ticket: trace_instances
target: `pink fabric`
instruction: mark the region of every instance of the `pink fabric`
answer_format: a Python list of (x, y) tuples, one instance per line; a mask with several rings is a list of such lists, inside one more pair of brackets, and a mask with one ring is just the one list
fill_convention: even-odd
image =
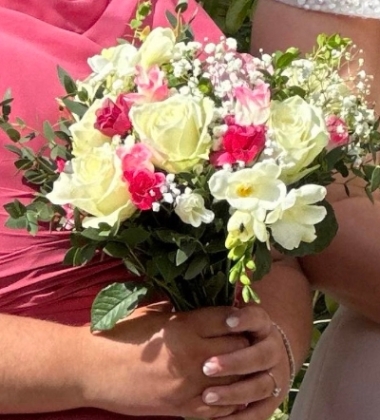
[[(137, 0), (0, 0), (0, 98), (7, 88), (11, 88), (14, 99), (12, 115), (22, 117), (30, 126), (39, 129), (43, 120), (55, 121), (57, 117), (57, 107), (53, 99), (63, 93), (56, 74), (56, 68), (58, 64), (76, 78), (84, 77), (90, 72), (86, 62), (88, 57), (99, 52), (101, 48), (114, 44), (116, 39), (128, 35), (128, 23), (134, 16)], [(28, 201), (33, 191), (23, 184), (13, 165), (15, 156), (3, 147), (10, 142), (1, 131), (0, 136), (0, 312), (23, 315), (74, 325), (81, 325), (89, 322), (90, 307), (95, 295), (105, 284), (116, 281), (124, 281), (130, 277), (118, 261), (111, 259), (77, 268), (63, 266), (62, 261), (65, 251), (69, 246), (69, 234), (41, 232), (34, 238), (22, 231), (8, 229), (4, 225), (7, 215), (3, 208), (4, 204), (16, 198)], [(52, 420), (73, 419), (115, 420), (123, 417), (92, 410), (79, 410), (60, 414), (28, 416), (0, 416), (1, 419), (48, 419)], [(217, 39), (221, 33), (200, 8), (192, 27), (201, 40), (206, 30), (209, 39)], [(164, 11), (175, 4), (175, 0), (153, 0), (154, 12), (150, 19), (151, 26), (167, 25)], [(190, 0), (191, 5), (188, 16), (192, 15), (197, 5)], [(34, 144), (38, 147), (38, 139)]]

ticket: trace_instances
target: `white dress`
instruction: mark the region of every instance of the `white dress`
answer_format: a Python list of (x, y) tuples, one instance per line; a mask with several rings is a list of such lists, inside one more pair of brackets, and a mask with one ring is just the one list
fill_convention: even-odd
[[(340, 307), (330, 324), (322, 336), (313, 354), (312, 360), (301, 387), (291, 414), (290, 420), (380, 420), (380, 325), (375, 323), (344, 307)], [(380, 0), (276, 0), (289, 5), (307, 10), (365, 18), (380, 19)]]

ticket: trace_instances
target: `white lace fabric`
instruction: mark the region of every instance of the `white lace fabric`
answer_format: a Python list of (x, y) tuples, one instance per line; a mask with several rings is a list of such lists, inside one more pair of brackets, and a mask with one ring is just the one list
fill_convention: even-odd
[(276, 0), (289, 5), (309, 10), (310, 10), (334, 14), (341, 14), (356, 17), (380, 19), (380, 0)]

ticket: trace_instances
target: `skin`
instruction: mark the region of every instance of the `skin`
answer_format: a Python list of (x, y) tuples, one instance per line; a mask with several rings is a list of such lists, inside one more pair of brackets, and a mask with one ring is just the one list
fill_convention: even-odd
[[(100, 334), (90, 334), (88, 327), (70, 327), (49, 322), (8, 315), (0, 315), (2, 333), (0, 367), (0, 414), (47, 412), (82, 407), (93, 407), (129, 415), (161, 415), (237, 419), (266, 419), (286, 394), (289, 378), (289, 365), (287, 355), (281, 336), (272, 325), (272, 319), (281, 323), (291, 340), (297, 364), (301, 363), (308, 349), (311, 318), (309, 299), (310, 293), (306, 279), (294, 261), (279, 260), (275, 263), (272, 273), (256, 286), (262, 300), (260, 307), (253, 305), (238, 309), (224, 307), (203, 309), (185, 313), (174, 314), (162, 305), (141, 308), (111, 331)], [(283, 391), (278, 399), (271, 396), (274, 386), (273, 380), (266, 372), (269, 368)], [(212, 375), (204, 369), (205, 362), (213, 362), (217, 369)], [(209, 404), (206, 395), (211, 392), (219, 395), (219, 401)], [(246, 409), (240, 410), (246, 403), (251, 403)], [(298, 334), (298, 329), (303, 329), (306, 333)], [(283, 282), (277, 282), (279, 275)]]
[[(376, 322), (380, 322), (380, 311), (378, 307), (380, 296), (378, 258), (380, 254), (379, 229), (380, 216), (379, 191), (374, 194), (374, 205), (366, 197), (360, 180), (356, 179), (349, 183), (350, 189), (350, 198), (345, 194), (342, 184), (344, 180), (337, 177), (336, 182), (329, 187), (328, 198), (333, 205), (339, 225), (339, 230), (331, 245), (320, 254), (303, 258), (301, 262), (302, 267), (313, 287), (331, 295), (339, 302)], [(252, 40), (254, 52), (261, 48), (270, 53), (277, 49), (282, 49), (292, 45), (298, 47), (303, 51), (309, 50), (314, 43), (317, 34), (323, 32), (332, 34), (338, 31), (341, 35), (350, 37), (364, 52), (364, 67), (367, 73), (373, 75), (375, 81), (380, 79), (380, 57), (378, 47), (380, 39), (380, 20), (355, 18), (307, 11), (278, 3), (272, 0), (260, 0), (254, 15)], [(380, 83), (373, 82), (370, 100), (380, 102)]]

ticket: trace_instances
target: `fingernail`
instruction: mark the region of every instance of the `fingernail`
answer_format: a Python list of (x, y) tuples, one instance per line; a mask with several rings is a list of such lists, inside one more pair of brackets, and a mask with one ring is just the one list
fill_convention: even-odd
[(228, 317), (226, 321), (227, 325), (231, 328), (234, 328), (238, 326), (239, 322), (239, 318), (233, 315), (232, 315)]
[(217, 402), (219, 399), (219, 395), (214, 392), (208, 392), (204, 397), (204, 402), (207, 404), (211, 404)]
[(210, 361), (206, 362), (205, 362), (203, 366), (203, 372), (206, 376), (210, 376), (215, 374), (217, 373), (219, 369), (218, 365), (214, 362)]

